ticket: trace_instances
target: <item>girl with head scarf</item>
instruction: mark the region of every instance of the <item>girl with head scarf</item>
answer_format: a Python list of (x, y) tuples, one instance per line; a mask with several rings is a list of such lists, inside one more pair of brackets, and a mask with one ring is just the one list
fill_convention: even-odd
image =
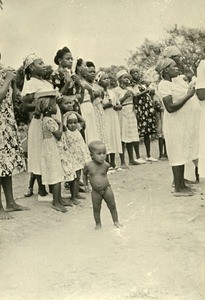
[(0, 220), (12, 218), (5, 211), (2, 204), (1, 197), (1, 187), (2, 185), (5, 194), (6, 204), (6, 211), (18, 211), (25, 210), (26, 208), (17, 204), (14, 199), (13, 195), (12, 182), (12, 176), (20, 173), (25, 170), (25, 164), (23, 156), (23, 152), (21, 148), (20, 137), (17, 129), (17, 125), (15, 119), (13, 105), (13, 100), (16, 96), (16, 90), (15, 75), (14, 71), (9, 70), (2, 65), (0, 65), (0, 114), (1, 118), (0, 125)]
[(107, 88), (110, 86), (110, 80), (108, 75), (106, 72), (100, 71), (96, 76), (96, 80), (99, 86), (102, 88), (103, 92), (103, 98), (102, 103), (104, 111), (105, 117), (105, 122), (108, 134), (109, 151), (108, 160), (109, 164), (110, 162), (110, 170), (120, 169), (116, 166), (115, 162), (115, 158), (116, 154), (122, 154), (122, 149), (120, 132), (120, 128), (118, 115), (118, 111), (122, 108), (120, 104), (117, 102), (113, 92), (113, 90)]
[(194, 89), (192, 85), (186, 90), (179, 90), (175, 83), (171, 81), (178, 76), (178, 70), (175, 61), (169, 58), (163, 58), (158, 63), (156, 69), (162, 79), (158, 86), (158, 92), (165, 106), (164, 117), (164, 132), (166, 143), (169, 162), (172, 168), (174, 179), (175, 191), (174, 196), (178, 197), (183, 196), (193, 196), (194, 194), (192, 190), (185, 185), (184, 176), (185, 163), (186, 163), (197, 158), (198, 152), (196, 154), (194, 142), (193, 144), (194, 128), (188, 124), (192, 124), (192, 116), (193, 112), (191, 110), (192, 99), (194, 94)]
[[(44, 185), (42, 185), (41, 174), (41, 149), (43, 137), (41, 123), (42, 115), (36, 110), (36, 106), (39, 92), (48, 91), (54, 90), (52, 85), (47, 81), (43, 79), (46, 71), (46, 67), (43, 60), (36, 54), (34, 53), (27, 56), (24, 61), (23, 65), (26, 79), (25, 79), (22, 92), (23, 100), (23, 108), (30, 112), (34, 112), (34, 115), (31, 121), (28, 132), (28, 172), (35, 174), (37, 179), (38, 185), (38, 196), (39, 200), (46, 199), (47, 192)], [(27, 195), (32, 195), (33, 191), (30, 186)]]
[(129, 168), (125, 163), (124, 150), (126, 146), (128, 152), (129, 162), (130, 165), (138, 165), (138, 163), (134, 160), (133, 155), (133, 147), (136, 147), (139, 140), (138, 130), (137, 125), (136, 118), (134, 110), (133, 100), (134, 94), (127, 88), (130, 84), (130, 76), (126, 70), (120, 70), (116, 75), (118, 81), (120, 85), (113, 90), (113, 91), (118, 102), (122, 105), (122, 109), (119, 113), (119, 117), (121, 132), (121, 139), (123, 152), (121, 155), (121, 168)]

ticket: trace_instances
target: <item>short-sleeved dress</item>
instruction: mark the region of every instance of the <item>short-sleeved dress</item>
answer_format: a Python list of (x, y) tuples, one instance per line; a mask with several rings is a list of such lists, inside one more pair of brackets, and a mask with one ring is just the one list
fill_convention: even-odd
[[(37, 119), (33, 117), (29, 126), (28, 135), (28, 171), (33, 173), (37, 175), (41, 175), (41, 160), (40, 156), (43, 137), (42, 132), (42, 127), (41, 123), (42, 119)], [(36, 100), (35, 96), (39, 92), (50, 91), (54, 88), (53, 87), (50, 83), (45, 80), (43, 80), (37, 79), (32, 77), (30, 80), (25, 81), (22, 92), (22, 96), (24, 96), (28, 94), (34, 94), (34, 104)]]
[[(14, 114), (12, 98), (12, 90), (10, 87), (6, 95), (6, 96), (0, 104), (0, 177), (10, 176), (21, 173), (21, 172), (25, 171), (25, 163), (23, 153), (21, 146), (20, 138)], [(0, 72), (0, 87), (2, 87), (6, 73), (2, 69)]]
[[(164, 134), (166, 142), (167, 151), (170, 165), (173, 166), (183, 165), (189, 162), (198, 158), (198, 138), (199, 122), (198, 122), (200, 110), (195, 95), (186, 102), (182, 108), (175, 112), (169, 113), (165, 108), (164, 115)], [(171, 95), (174, 102), (186, 95), (188, 88), (188, 84), (184, 81), (179, 81), (182, 79), (178, 78), (173, 82), (163, 80), (159, 83), (158, 87), (158, 91), (161, 99), (167, 96)]]
[(73, 165), (74, 171), (77, 171), (83, 169), (86, 163), (88, 163), (91, 159), (90, 154), (88, 148), (83, 139), (83, 138), (78, 129), (74, 130), (76, 131), (70, 131), (68, 128), (66, 132), (65, 130), (65, 135), (69, 153), (72, 156), (73, 160)]
[(63, 181), (64, 179), (64, 175), (62, 166), (61, 162), (60, 153), (57, 140), (52, 133), (58, 130), (58, 125), (55, 120), (50, 117), (44, 117), (42, 121), (42, 129), (43, 137), (41, 153), (41, 161), (42, 179), (42, 183), (45, 184), (55, 184)]
[[(153, 105), (152, 100), (149, 94), (147, 93), (141, 96), (140, 97), (135, 104), (135, 110), (137, 118), (139, 135), (140, 137), (144, 137), (146, 135), (151, 135), (156, 133), (157, 132), (156, 127), (156, 118), (155, 111)], [(136, 96), (139, 93), (143, 92), (146, 88), (144, 85), (140, 84), (136, 84), (132, 86), (132, 90)]]
[[(121, 141), (126, 143), (135, 142), (139, 141), (138, 129), (137, 122), (134, 110), (133, 101), (132, 97), (129, 97), (123, 102), (121, 111), (119, 111), (119, 117), (121, 133)], [(127, 91), (127, 89), (123, 89), (119, 86), (115, 88), (114, 87), (113, 91), (115, 95), (118, 100), (124, 96)]]
[[(109, 108), (104, 109), (105, 119), (106, 125), (107, 123), (108, 136), (108, 140), (110, 148), (110, 153), (122, 153), (122, 147), (121, 140), (120, 127), (118, 113), (113, 107), (109, 107)], [(106, 90), (108, 91), (104, 91), (104, 95), (103, 104), (104, 105), (110, 102), (111, 102), (114, 107), (116, 104), (116, 99), (113, 90)]]
[[(105, 144), (107, 153), (108, 155), (110, 152), (110, 148), (108, 136), (108, 131), (107, 124), (105, 118), (105, 113), (103, 108), (102, 101), (103, 99), (99, 97), (97, 97), (93, 102), (94, 111), (95, 111), (96, 120), (96, 124), (98, 132), (99, 137), (101, 141)], [(104, 90), (96, 83), (94, 83), (93, 86), (93, 90), (95, 91)]]
[[(84, 94), (84, 98), (82, 103), (81, 104), (81, 113), (86, 123), (85, 134), (85, 139), (87, 144), (88, 144), (93, 141), (98, 140), (99, 140), (99, 136), (98, 134), (96, 122), (96, 118), (93, 105), (91, 102), (91, 98), (89, 93), (87, 89), (85, 89)], [(84, 81), (82, 81), (82, 84), (84, 84)]]

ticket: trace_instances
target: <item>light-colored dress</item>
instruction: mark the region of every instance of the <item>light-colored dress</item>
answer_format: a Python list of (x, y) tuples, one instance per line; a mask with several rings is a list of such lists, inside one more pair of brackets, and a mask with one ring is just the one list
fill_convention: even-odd
[[(199, 100), (199, 104), (201, 109), (200, 121), (199, 130), (199, 163), (198, 165), (199, 169), (199, 173), (200, 177), (205, 177), (205, 132), (205, 94), (204, 96), (204, 100), (200, 101)], [(205, 60), (202, 60), (199, 65), (197, 69), (197, 76), (195, 89), (205, 89)]]
[[(0, 104), (0, 177), (10, 176), (21, 173), (21, 172), (25, 171), (25, 163), (19, 135), (15, 118), (14, 114), (12, 98), (12, 90), (9, 86), (9, 89), (5, 97)], [(1, 68), (0, 73), (0, 89), (4, 82), (5, 77), (6, 73)]]
[[(164, 134), (166, 142), (167, 151), (170, 165), (173, 166), (183, 165), (189, 162), (198, 158), (198, 145), (199, 117), (200, 111), (198, 103), (195, 95), (186, 102), (182, 108), (175, 112), (169, 113), (165, 108), (164, 115)], [(179, 78), (175, 79), (174, 82), (163, 80), (159, 83), (158, 87), (158, 91), (161, 99), (167, 96), (171, 95), (173, 102), (177, 102), (178, 99), (184, 97), (186, 94), (188, 89), (188, 85), (180, 75)]]
[[(41, 175), (41, 156), (40, 158), (42, 142), (43, 138), (41, 120), (42, 122), (42, 118), (38, 119), (34, 117), (33, 117), (29, 126), (28, 135), (28, 172), (32, 172), (37, 175)], [(44, 80), (37, 79), (32, 77), (30, 80), (26, 80), (24, 84), (22, 92), (22, 96), (24, 96), (28, 94), (34, 94), (34, 102), (35, 104), (37, 92), (49, 91), (53, 90), (53, 86), (48, 82)]]
[(73, 154), (70, 150), (67, 142), (67, 138), (65, 134), (65, 132), (63, 132), (60, 141), (58, 141), (58, 145), (60, 154), (62, 169), (63, 167), (64, 176), (64, 180), (67, 181), (73, 181), (76, 176), (75, 177), (74, 159)]
[[(89, 93), (87, 89), (85, 89), (84, 93), (84, 97), (83, 101), (80, 106), (81, 110), (82, 117), (83, 117), (86, 123), (85, 133), (85, 137), (87, 145), (91, 142), (97, 140), (99, 140), (99, 136), (97, 131), (96, 120), (93, 104), (91, 102), (91, 98)], [(83, 82), (82, 83), (83, 85)]]
[(54, 137), (53, 132), (57, 131), (59, 127), (55, 120), (50, 117), (44, 117), (42, 121), (42, 127), (43, 137), (41, 155), (42, 182), (44, 184), (55, 184), (63, 181), (64, 180), (64, 176), (63, 169), (61, 164), (61, 160), (59, 151), (58, 142), (56, 138)]
[[(108, 140), (110, 148), (110, 153), (122, 153), (122, 147), (121, 140), (120, 127), (118, 113), (113, 107), (109, 107), (111, 108), (107, 108), (104, 110), (105, 116), (105, 121), (107, 125), (108, 135)], [(116, 100), (115, 95), (112, 90), (108, 90), (106, 91), (108, 92), (104, 91), (104, 95), (103, 104), (104, 105), (110, 102), (111, 102), (114, 107), (116, 104)]]
[[(137, 124), (136, 116), (134, 110), (133, 101), (132, 97), (128, 97), (123, 103), (122, 105), (122, 109), (119, 113), (120, 126), (121, 132), (121, 141), (127, 143), (135, 142), (139, 141), (138, 129)], [(122, 98), (125, 94), (127, 91), (127, 89), (123, 89), (119, 86), (115, 88), (114, 87), (113, 91), (115, 95), (118, 100)]]
[(74, 171), (77, 171), (83, 169), (86, 163), (88, 163), (91, 159), (90, 154), (88, 148), (83, 139), (83, 138), (78, 129), (74, 130), (76, 131), (70, 131), (68, 128), (66, 132), (65, 130), (65, 135), (68, 148), (68, 150), (73, 159), (73, 165)]
[[(110, 152), (110, 148), (108, 136), (108, 132), (107, 123), (105, 118), (105, 114), (102, 103), (103, 98), (98, 97), (93, 101), (93, 105), (95, 113), (96, 119), (96, 123), (98, 134), (100, 139), (105, 145), (107, 154), (111, 153)], [(101, 87), (96, 83), (94, 83), (93, 86), (93, 90), (95, 91), (99, 91), (99, 90), (103, 91), (102, 87)]]

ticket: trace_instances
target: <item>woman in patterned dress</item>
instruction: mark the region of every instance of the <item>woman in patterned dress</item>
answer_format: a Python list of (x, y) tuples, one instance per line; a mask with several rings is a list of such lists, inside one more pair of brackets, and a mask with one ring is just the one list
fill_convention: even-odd
[[(0, 130), (0, 219), (8, 219), (12, 217), (8, 214), (5, 213), (9, 211), (17, 211), (26, 210), (27, 208), (19, 205), (14, 201), (12, 185), (12, 176), (20, 173), (25, 170), (25, 164), (22, 150), (20, 144), (20, 138), (17, 131), (17, 126), (14, 115), (13, 104), (12, 100), (14, 99), (16, 93), (15, 76), (14, 72), (10, 70), (5, 69), (1, 64), (0, 67)], [(1, 184), (4, 191), (6, 201), (6, 212), (5, 211), (2, 204), (1, 197)]]
[(158, 161), (158, 160), (152, 157), (150, 153), (150, 135), (155, 134), (157, 133), (156, 128), (156, 119), (155, 112), (150, 95), (150, 89), (147, 89), (140, 81), (140, 72), (137, 68), (133, 68), (130, 70), (130, 74), (132, 77), (132, 81), (131, 85), (136, 99), (135, 104), (136, 113), (138, 125), (139, 137), (144, 139), (144, 142), (146, 150), (146, 161), (154, 162)]

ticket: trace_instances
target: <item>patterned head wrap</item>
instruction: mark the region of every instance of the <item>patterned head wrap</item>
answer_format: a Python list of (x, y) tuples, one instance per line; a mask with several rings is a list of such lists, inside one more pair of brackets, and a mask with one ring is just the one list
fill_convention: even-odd
[(173, 63), (174, 63), (174, 59), (173, 61), (171, 58), (166, 57), (161, 59), (160, 59), (155, 69), (160, 75), (162, 71)]
[(175, 46), (169, 46), (167, 47), (166, 47), (162, 53), (162, 56), (165, 57), (170, 58), (174, 56), (181, 55), (181, 53), (179, 49)]
[(95, 80), (98, 84), (99, 83), (102, 77), (102, 76), (106, 74), (104, 71), (101, 71), (96, 75)]
[(28, 67), (29, 66), (36, 60), (41, 58), (41, 57), (34, 53), (33, 53), (29, 55), (24, 59), (23, 64), (24, 69), (25, 71)]
[(119, 78), (120, 78), (124, 75), (128, 75), (128, 72), (124, 69), (119, 71), (118, 71), (116, 75), (117, 80), (119, 80)]
[(48, 107), (50, 102), (50, 98), (52, 97), (52, 98), (56, 99), (57, 95), (56, 91), (54, 90), (49, 91), (36, 93), (36, 98), (37, 98), (36, 102), (36, 106), (34, 114), (36, 118), (39, 118), (42, 112), (43, 113), (44, 113)]

